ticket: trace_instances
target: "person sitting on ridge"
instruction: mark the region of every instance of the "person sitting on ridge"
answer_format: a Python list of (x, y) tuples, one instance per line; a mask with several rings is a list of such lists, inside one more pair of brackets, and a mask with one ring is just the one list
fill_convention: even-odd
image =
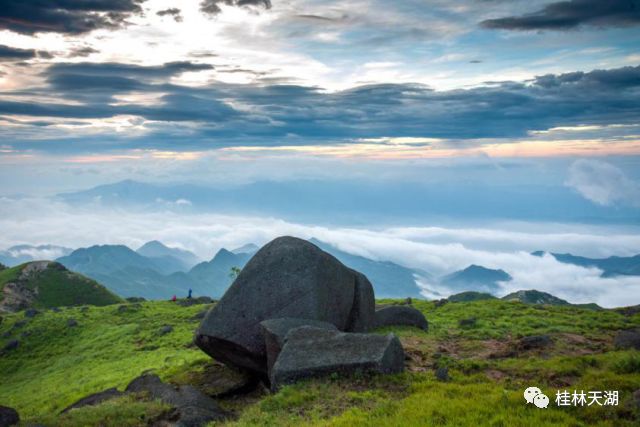
[(187, 298), (190, 299), (192, 298), (192, 289), (190, 288), (189, 287), (188, 294)]

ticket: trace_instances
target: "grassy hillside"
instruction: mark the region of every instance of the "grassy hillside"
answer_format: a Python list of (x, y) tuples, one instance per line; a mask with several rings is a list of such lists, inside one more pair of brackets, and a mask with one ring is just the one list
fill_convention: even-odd
[[(9, 282), (18, 283), (27, 289), (35, 292), (35, 299), (31, 302), (31, 307), (46, 308), (87, 304), (101, 306), (122, 302), (121, 299), (93, 280), (76, 273), (68, 271), (60, 264), (51, 262), (42, 268), (35, 268), (37, 264), (45, 265), (45, 262), (31, 262), (0, 271), (0, 291)], [(3, 301), (3, 293), (0, 292), (0, 301)]]
[[(430, 330), (426, 332), (406, 327), (387, 328), (378, 332), (393, 331), (400, 336), (408, 356), (407, 371), (403, 374), (385, 377), (326, 378), (286, 387), (272, 395), (261, 389), (240, 397), (220, 399), (222, 406), (236, 413), (237, 418), (224, 424), (232, 426), (327, 426), (379, 425), (402, 426), (445, 425), (542, 426), (574, 425), (633, 426), (640, 420), (639, 409), (632, 404), (632, 392), (640, 388), (640, 356), (637, 351), (614, 351), (612, 341), (617, 330), (640, 325), (640, 313), (630, 317), (608, 310), (596, 311), (567, 306), (540, 306), (497, 300), (450, 303), (440, 307), (431, 302), (414, 302), (430, 320)], [(119, 306), (64, 309), (60, 312), (47, 311), (16, 327), (25, 318), (22, 313), (7, 315), (0, 326), (0, 349), (8, 339), (20, 339), (19, 347), (0, 356), (0, 404), (16, 407), (26, 421), (51, 426), (98, 425), (102, 419), (108, 425), (146, 425), (149, 419), (166, 409), (159, 404), (128, 397), (98, 406), (72, 411), (63, 417), (55, 414), (84, 395), (115, 386), (121, 389), (144, 370), (153, 370), (167, 381), (207, 386), (206, 374), (214, 365), (206, 355), (191, 345), (192, 334), (199, 322), (195, 317), (206, 305), (183, 307), (171, 302), (147, 302)], [(619, 390), (620, 406), (558, 407), (553, 400), (557, 389)], [(552, 400), (546, 411), (525, 404), (522, 394), (525, 387), (539, 386)], [(554, 343), (545, 350), (522, 350), (516, 345), (519, 337), (548, 333)], [(450, 381), (439, 382), (433, 373), (438, 366), (449, 368)], [(174, 326), (169, 334), (159, 332), (164, 325)], [(78, 326), (68, 327), (71, 317), (77, 321)], [(476, 322), (463, 322), (459, 320), (475, 318)]]

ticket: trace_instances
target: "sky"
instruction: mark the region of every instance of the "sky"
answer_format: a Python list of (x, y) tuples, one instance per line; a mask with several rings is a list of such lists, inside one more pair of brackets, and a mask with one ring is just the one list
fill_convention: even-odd
[[(259, 243), (286, 231), (308, 236), (318, 227), (339, 245), (350, 246), (348, 236), (372, 233), (398, 243), (396, 230), (403, 230), (402, 241), (456, 248), (455, 264), (428, 261), (427, 254), (406, 262), (444, 273), (475, 261), (496, 265), (495, 257), (513, 260), (520, 251), (565, 249), (579, 255), (627, 255), (640, 253), (640, 0), (394, 0), (180, 0), (57, 0), (33, 2), (0, 0), (0, 248), (19, 243), (52, 243), (74, 246), (117, 241), (132, 244), (156, 235), (208, 257), (214, 249), (228, 244)], [(423, 241), (424, 230), (447, 230), (445, 240)], [(591, 272), (580, 271), (595, 288), (605, 285)], [(376, 251), (379, 258), (399, 258), (393, 249)], [(220, 221), (226, 232), (213, 232), (207, 221)], [(367, 239), (360, 241), (351, 251), (369, 251)], [(60, 193), (81, 193), (73, 204)], [(424, 254), (437, 252), (436, 247), (421, 247)], [(512, 244), (495, 243), (494, 233)], [(225, 203), (217, 202), (211, 194), (223, 194)], [(484, 236), (471, 243), (466, 234)], [(527, 262), (511, 262), (519, 270)]]

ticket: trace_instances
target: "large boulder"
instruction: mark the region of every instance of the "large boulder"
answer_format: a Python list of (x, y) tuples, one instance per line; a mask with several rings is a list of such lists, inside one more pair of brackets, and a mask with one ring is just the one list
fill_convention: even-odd
[(7, 407), (0, 405), (0, 427), (7, 427), (17, 425), (19, 424), (20, 420), (18, 412), (14, 408)]
[(287, 334), (284, 345), (272, 369), (270, 376), (271, 387), (275, 390), (283, 385), (293, 383), (302, 379), (323, 376), (328, 374), (379, 373), (383, 374), (400, 373), (404, 368), (404, 351), (398, 338), (393, 333), (385, 336), (374, 334), (346, 333), (308, 326), (304, 326), (292, 330)]
[(428, 323), (422, 312), (410, 306), (404, 305), (396, 305), (392, 306), (387, 306), (375, 311), (375, 327), (394, 326), (413, 326), (424, 330), (428, 330)]
[(265, 339), (268, 369), (270, 372), (284, 344), (285, 338), (289, 331), (302, 326), (308, 326), (335, 331), (338, 329), (331, 323), (308, 319), (292, 318), (281, 318), (279, 319), (271, 319), (261, 322), (261, 325)]
[(214, 400), (197, 389), (189, 385), (185, 385), (177, 387), (162, 382), (158, 376), (151, 374), (145, 374), (133, 380), (126, 388), (126, 393), (144, 393), (148, 394), (150, 398), (159, 400), (175, 408), (177, 413), (175, 417), (175, 425), (179, 427), (197, 427), (205, 425), (212, 421), (220, 421), (229, 417), (229, 414), (222, 410)]
[(206, 315), (196, 333), (195, 342), (202, 350), (219, 361), (263, 375), (267, 373), (266, 345), (260, 322), (270, 319), (289, 317), (323, 321), (333, 324), (338, 330), (364, 332), (371, 328), (374, 320), (374, 301), (373, 288), (365, 276), (346, 267), (334, 257), (307, 241), (291, 237), (280, 237), (265, 245), (247, 264), (219, 302)]

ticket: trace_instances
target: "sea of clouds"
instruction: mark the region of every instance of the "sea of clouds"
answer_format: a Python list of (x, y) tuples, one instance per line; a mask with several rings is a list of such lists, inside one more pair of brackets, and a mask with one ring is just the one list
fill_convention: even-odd
[(187, 214), (170, 210), (154, 212), (136, 212), (131, 210), (83, 208), (46, 198), (18, 198), (2, 197), (0, 203), (0, 250), (16, 244), (52, 244), (75, 248), (101, 244), (125, 244), (135, 249), (147, 241), (157, 239), (168, 245), (191, 250), (203, 259), (209, 259), (222, 247), (230, 249), (250, 243), (261, 245), (278, 236), (291, 235), (303, 238), (315, 237), (348, 252), (378, 260), (388, 260), (408, 267), (426, 270), (432, 278), (421, 278), (419, 282), (425, 297), (442, 297), (451, 292), (438, 286), (437, 278), (473, 264), (495, 269), (503, 269), (513, 277), (512, 281), (502, 284), (501, 295), (520, 289), (535, 289), (548, 292), (575, 303), (595, 302), (606, 307), (640, 304), (640, 277), (601, 278), (599, 269), (581, 267), (560, 263), (551, 256), (535, 257), (530, 252), (541, 250), (594, 257), (627, 256), (640, 254), (640, 234), (635, 227), (587, 226), (576, 224), (512, 223), (454, 226), (438, 226), (378, 228), (374, 225), (364, 228), (329, 227), (288, 222), (277, 218), (208, 214)]

